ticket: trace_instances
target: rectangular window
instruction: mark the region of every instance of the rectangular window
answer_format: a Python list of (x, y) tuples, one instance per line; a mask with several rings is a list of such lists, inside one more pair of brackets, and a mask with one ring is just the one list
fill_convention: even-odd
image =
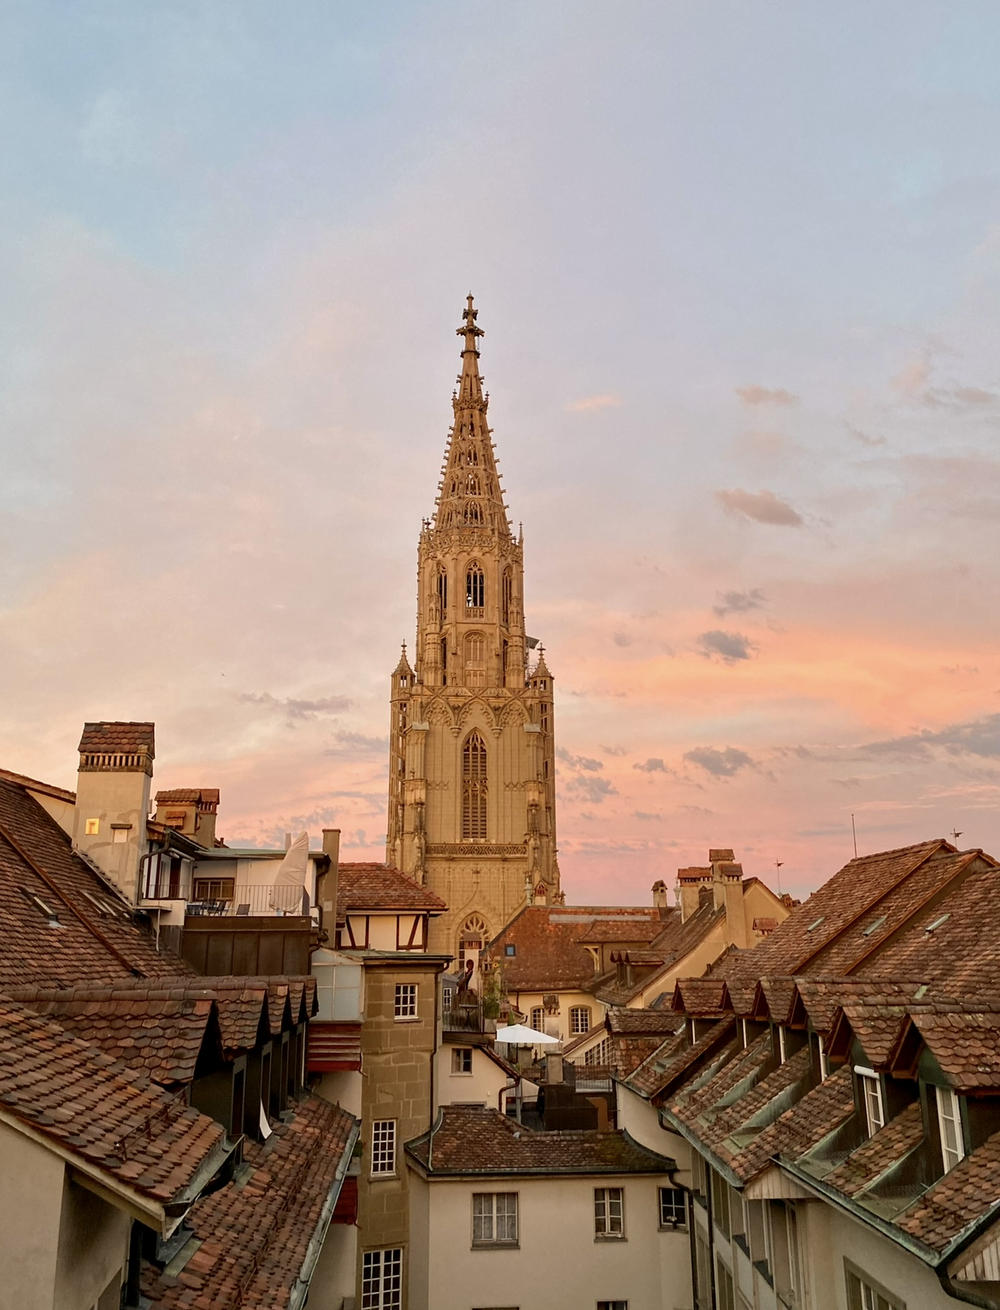
[(659, 1192), (659, 1223), (662, 1228), (682, 1228), (686, 1226), (687, 1219), (686, 1204), (686, 1193), (681, 1189), (660, 1187)]
[(507, 944), (505, 947), (505, 956), (510, 957), (514, 957), (516, 954), (516, 944)]
[(881, 1085), (879, 1077), (873, 1070), (855, 1067), (856, 1073), (869, 1134), (871, 1137), (885, 1125), (885, 1119)]
[(770, 1225), (771, 1266), (773, 1272), (775, 1292), (789, 1305), (797, 1305), (800, 1287), (797, 1223), (797, 1216), (794, 1204), (782, 1201), (768, 1202)]
[(716, 1267), (717, 1310), (736, 1310), (734, 1283), (732, 1273), (722, 1260), (717, 1258)]
[(849, 1310), (905, 1310), (905, 1305), (875, 1282), (845, 1261), (845, 1267)]
[(587, 1033), (590, 1029), (590, 1011), (589, 1007), (580, 1006), (571, 1008), (570, 1012), (571, 1026), (571, 1030), (572, 1034), (577, 1035)]
[(829, 1077), (830, 1072), (829, 1063), (829, 1058), (826, 1050), (824, 1038), (822, 1034), (818, 1034), (819, 1067), (821, 1079), (824, 1080)]
[(597, 1310), (628, 1310), (628, 1302), (625, 1300), (606, 1300), (597, 1302)]
[(605, 1238), (624, 1238), (624, 1188), (596, 1188), (594, 1192), (595, 1236)]
[(696, 1256), (695, 1267), (696, 1277), (695, 1300), (696, 1310), (712, 1310), (713, 1301), (712, 1296), (711, 1261), (708, 1243), (701, 1231), (696, 1228)]
[(543, 1032), (544, 1011), (542, 1007), (533, 1007), (530, 1012), (530, 1027), (538, 1032)]
[(417, 984), (396, 984), (395, 989), (395, 1002), (394, 1015), (396, 1019), (417, 1017)]
[(365, 1252), (363, 1258), (361, 1310), (402, 1310), (402, 1250), (398, 1248)]
[(935, 1089), (940, 1137), (944, 1167), (946, 1173), (956, 1166), (965, 1155), (959, 1101), (954, 1091), (950, 1088), (937, 1086)]
[(471, 1048), (453, 1048), (452, 1053), (452, 1073), (455, 1074), (467, 1075), (472, 1073), (472, 1064), (473, 1054)]
[(395, 1173), (396, 1137), (396, 1120), (391, 1120), (373, 1121), (371, 1144), (371, 1175), (390, 1175)]
[(194, 901), (219, 900), (233, 900), (235, 892), (235, 879), (229, 878), (219, 878), (215, 879), (199, 878), (194, 880), (193, 897)]
[(518, 1239), (518, 1193), (473, 1193), (473, 1246), (517, 1245)]
[(717, 1227), (725, 1238), (729, 1239), (731, 1231), (730, 1221), (729, 1186), (719, 1173), (713, 1170), (711, 1174), (712, 1201), (714, 1221)]

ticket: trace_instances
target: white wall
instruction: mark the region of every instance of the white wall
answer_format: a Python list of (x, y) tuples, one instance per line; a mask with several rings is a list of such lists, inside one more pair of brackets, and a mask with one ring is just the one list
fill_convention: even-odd
[(336, 1104), (358, 1119), (361, 1115), (363, 1083), (362, 1072), (353, 1070), (338, 1071), (323, 1073), (312, 1089), (315, 1093), (332, 1104)]
[[(686, 1231), (659, 1231), (657, 1187), (670, 1184), (666, 1177), (653, 1177), (486, 1180), (479, 1182), (433, 1180), (424, 1191), (416, 1185), (411, 1189), (411, 1206), (419, 1206), (423, 1194), (429, 1205), (427, 1291), (418, 1282), (419, 1260), (411, 1269), (411, 1310), (466, 1310), (475, 1305), (511, 1305), (523, 1310), (587, 1310), (603, 1299), (628, 1300), (630, 1310), (673, 1310), (691, 1305), (689, 1245)], [(472, 1194), (476, 1191), (516, 1191), (519, 1195), (519, 1248), (511, 1250), (471, 1250)], [(626, 1240), (594, 1240), (594, 1186), (621, 1186), (625, 1188)], [(419, 1217), (414, 1209), (411, 1217), (417, 1234)]]
[(309, 1289), (308, 1300), (309, 1310), (341, 1310), (345, 1298), (354, 1296), (357, 1241), (357, 1227), (352, 1224), (331, 1224), (328, 1231)]
[(452, 1054), (456, 1047), (444, 1044), (440, 1046), (435, 1056), (435, 1107), (462, 1102), (468, 1103), (479, 1102), (495, 1110), (500, 1108), (499, 1093), (509, 1083), (505, 1073), (478, 1047), (472, 1047), (472, 1074), (456, 1074), (452, 1072)]

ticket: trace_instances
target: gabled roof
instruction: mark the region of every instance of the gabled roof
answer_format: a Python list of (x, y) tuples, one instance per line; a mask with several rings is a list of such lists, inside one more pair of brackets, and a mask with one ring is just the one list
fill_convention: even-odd
[(244, 1310), (285, 1310), (298, 1283), (308, 1280), (310, 1244), (323, 1239), (326, 1214), (334, 1203), (357, 1133), (357, 1122), (347, 1111), (309, 1094), (293, 1105), (291, 1121), (275, 1125), (273, 1136), (263, 1145), (244, 1139), (244, 1159), (250, 1167), (249, 1174), (198, 1201), (184, 1220), (201, 1246), (174, 1278), (147, 1262), (142, 1269), (142, 1291), (158, 1306), (178, 1310), (239, 1306)]
[[(658, 926), (680, 914), (675, 910), (662, 910), (656, 907), (602, 907), (533, 905), (525, 907), (488, 945), (489, 956), (502, 966), (504, 986), (508, 993), (581, 989), (594, 981), (594, 960), (581, 941), (590, 933), (602, 934), (605, 923), (614, 923), (614, 933), (639, 932), (646, 925)], [(614, 936), (613, 941), (646, 940), (642, 937)], [(507, 946), (514, 946), (516, 955), (506, 955)]]
[(393, 866), (372, 862), (340, 863), (338, 875), (338, 916), (367, 911), (425, 911), (435, 915), (443, 912), (448, 908), (442, 899)]
[[(69, 838), (24, 786), (0, 778), (0, 918), (3, 922), (4, 951), (0, 955), (0, 987), (37, 983), (67, 987), (78, 983), (111, 982), (137, 975), (149, 978), (193, 973), (185, 963), (166, 949), (158, 951), (150, 935), (134, 922), (131, 907), (85, 861), (71, 851)], [(59, 926), (52, 925), (49, 910)]]
[(605, 1017), (605, 1022), (608, 1032), (615, 1035), (660, 1036), (672, 1035), (676, 1032), (680, 1022), (677, 1015), (669, 1010), (652, 1010), (621, 1007), (610, 1008)]
[(201, 803), (218, 805), (221, 791), (217, 788), (176, 788), (156, 791), (154, 799), (157, 804), (182, 804)]
[(929, 1010), (913, 1013), (911, 1021), (931, 1054), (953, 1087), (962, 1090), (1000, 1089), (1000, 1012), (944, 1013)]
[[(222, 1126), (186, 1105), (183, 1097), (171, 1097), (138, 1073), (125, 1068), (65, 1031), (60, 1025), (6, 998), (0, 998), (0, 1111), (79, 1161), (161, 1207), (187, 1199), (192, 1201), (229, 1152)], [(211, 1172), (203, 1177), (203, 1169), (211, 1163)]]
[(211, 992), (196, 992), (180, 997), (163, 987), (120, 987), (80, 986), (70, 989), (23, 988), (10, 991), (12, 998), (30, 1006), (34, 1013), (54, 1019), (63, 1029), (128, 1068), (144, 1072), (151, 1081), (163, 1086), (192, 1082), (200, 1055), (212, 1033), (219, 1045), (218, 1013)]
[(430, 1176), (483, 1175), (491, 1176), (665, 1174), (677, 1168), (675, 1161), (643, 1147), (625, 1132), (569, 1131), (533, 1132), (495, 1110), (481, 1106), (443, 1106), (432, 1130), (406, 1144), (406, 1151)]

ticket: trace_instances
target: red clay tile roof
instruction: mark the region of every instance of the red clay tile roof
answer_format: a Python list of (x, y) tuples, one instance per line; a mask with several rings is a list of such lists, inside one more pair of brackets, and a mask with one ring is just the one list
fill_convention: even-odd
[[(602, 907), (533, 905), (524, 908), (488, 946), (489, 956), (502, 966), (504, 985), (509, 994), (525, 991), (555, 991), (581, 988), (593, 982), (595, 977), (593, 956), (580, 942), (596, 921), (610, 920), (616, 923), (616, 930), (638, 929), (642, 922), (662, 926), (661, 914), (678, 915), (676, 910), (663, 911), (654, 907)], [(515, 945), (516, 955), (509, 958), (504, 952), (507, 945)]]
[(168, 1277), (150, 1264), (143, 1265), (142, 1292), (165, 1310), (228, 1310), (239, 1305), (244, 1310), (281, 1310), (289, 1304), (291, 1293), (303, 1271), (310, 1243), (319, 1232), (324, 1210), (352, 1144), (356, 1120), (344, 1110), (310, 1094), (294, 1105), (294, 1116), (289, 1123), (277, 1125), (266, 1145), (245, 1141), (244, 1157), (253, 1172), (197, 1202), (184, 1220), (202, 1244), (176, 1277)]
[(824, 1184), (853, 1197), (870, 1186), (890, 1168), (897, 1164), (923, 1141), (924, 1135), (921, 1106), (916, 1100), (854, 1150), (849, 1156), (823, 1177)]
[(621, 1007), (611, 1007), (605, 1017), (605, 1023), (608, 1031), (613, 1034), (632, 1035), (658, 1035), (662, 1037), (673, 1035), (681, 1022), (676, 1014), (668, 1010), (637, 1009)]
[(902, 1005), (918, 1000), (927, 990), (926, 984), (916, 981), (888, 980), (813, 978), (805, 974), (794, 979), (798, 1001), (793, 1001), (793, 1021), (800, 1008), (816, 1032), (828, 1033), (839, 1009), (845, 1005), (881, 1002)]
[(146, 1197), (163, 1204), (182, 1198), (210, 1157), (217, 1152), (222, 1165), (223, 1127), (150, 1083), (142, 1075), (114, 1063), (107, 1055), (87, 1046), (56, 1023), (6, 999), (0, 997), (0, 1107), (32, 1129)]
[(340, 864), (338, 878), (338, 918), (349, 912), (361, 912), (367, 910), (425, 910), (431, 913), (440, 913), (447, 909), (445, 901), (397, 869), (384, 864), (355, 862)]
[(688, 978), (678, 980), (675, 986), (671, 1008), (675, 1013), (680, 1012), (692, 1017), (720, 1016), (726, 1008), (727, 993), (724, 980), (711, 978)]
[(907, 1209), (895, 1218), (896, 1225), (934, 1251), (941, 1251), (970, 1224), (989, 1214), (998, 1205), (998, 1178), (1000, 1174), (1000, 1133), (996, 1133), (954, 1167)]
[(663, 924), (657, 919), (636, 915), (609, 915), (595, 920), (588, 926), (583, 929), (577, 939), (582, 944), (592, 945), (607, 944), (647, 944), (660, 934)]
[(150, 1080), (163, 1086), (192, 1082), (199, 1055), (212, 1034), (219, 1045), (218, 1017), (211, 991), (177, 996), (173, 990), (154, 986), (117, 988), (85, 986), (64, 990), (35, 987), (9, 990), (12, 998), (29, 1006), (36, 1013), (54, 1019), (63, 1029), (127, 1067), (144, 1072)]
[(957, 1013), (913, 1012), (912, 1021), (940, 1068), (955, 1088), (963, 1090), (1000, 1088), (1000, 1013)]
[(175, 789), (157, 791), (154, 798), (157, 805), (162, 804), (202, 803), (218, 805), (220, 798), (220, 792), (218, 788), (176, 788)]
[(677, 1084), (689, 1071), (702, 1068), (716, 1058), (734, 1029), (735, 1019), (730, 1015), (719, 1020), (692, 1045), (688, 1044), (685, 1034), (680, 1034), (666, 1040), (627, 1080), (630, 1087), (647, 1097), (666, 1092)]
[(154, 722), (87, 722), (84, 726), (78, 750), (82, 753), (134, 753), (147, 752), (151, 758), (154, 752)]
[[(112, 982), (130, 976), (131, 968), (149, 978), (194, 972), (168, 950), (157, 951), (150, 934), (135, 924), (129, 907), (82, 859), (72, 853), (68, 836), (22, 786), (0, 779), (0, 916), (3, 922), (3, 949), (0, 953), (0, 987), (38, 983), (65, 987), (88, 982)], [(59, 927), (50, 926), (49, 917), (27, 893), (33, 894), (58, 917)]]
[(602, 1132), (591, 1131), (533, 1132), (489, 1107), (444, 1106), (432, 1131), (406, 1144), (406, 1152), (427, 1169), (430, 1143), (432, 1137), (431, 1176), (465, 1174), (497, 1176), (542, 1174), (547, 1176), (571, 1174), (663, 1174), (677, 1167), (674, 1161), (640, 1145), (622, 1131)]
[(843, 1008), (844, 1019), (859, 1042), (872, 1066), (877, 1069), (885, 1066), (894, 1048), (901, 1029), (906, 1019), (905, 1007), (870, 1005), (848, 1005)]
[(76, 801), (76, 793), (5, 769), (0, 769), (0, 780), (11, 782), (31, 791), (37, 792), (72, 803)]

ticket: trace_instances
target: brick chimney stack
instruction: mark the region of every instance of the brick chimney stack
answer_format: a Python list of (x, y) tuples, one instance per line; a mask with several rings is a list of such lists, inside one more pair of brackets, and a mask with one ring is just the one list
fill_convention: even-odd
[(154, 724), (150, 722), (103, 722), (85, 722), (79, 746), (79, 767), (72, 839), (73, 847), (99, 867), (133, 906), (138, 902), (140, 861), (147, 849), (147, 822), (154, 754)]

